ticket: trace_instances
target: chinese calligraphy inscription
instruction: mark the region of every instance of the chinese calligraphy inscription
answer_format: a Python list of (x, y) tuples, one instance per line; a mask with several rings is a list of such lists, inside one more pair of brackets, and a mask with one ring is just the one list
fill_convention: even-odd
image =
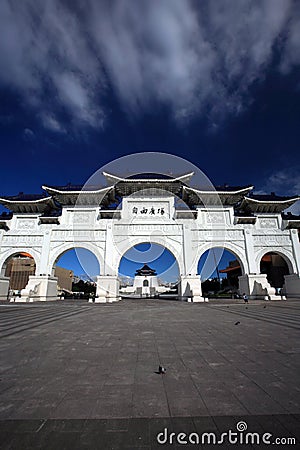
[(142, 207), (144, 208), (139, 208), (135, 206), (132, 209), (132, 213), (136, 215), (140, 214), (147, 215), (158, 215), (162, 216), (165, 214), (165, 210), (163, 207), (159, 208), (154, 208), (153, 206), (150, 208)]

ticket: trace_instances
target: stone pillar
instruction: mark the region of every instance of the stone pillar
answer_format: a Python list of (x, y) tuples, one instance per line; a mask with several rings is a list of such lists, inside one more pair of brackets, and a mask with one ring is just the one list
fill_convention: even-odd
[(202, 296), (202, 292), (200, 276), (194, 275), (188, 275), (186, 276), (181, 276), (181, 278), (179, 288), (179, 296), (180, 296), (182, 300), (194, 302), (203, 302), (205, 301), (203, 297)]
[(300, 277), (300, 245), (298, 237), (298, 230), (294, 229), (290, 230), (290, 235), (292, 243), (293, 248), (293, 252), (295, 260), (296, 266), (296, 272)]
[(108, 274), (113, 274), (117, 276), (118, 274), (118, 268), (116, 265), (116, 248), (114, 243), (113, 234), (112, 224), (108, 224), (106, 231), (105, 251), (104, 254), (104, 266), (102, 271), (100, 266), (101, 273), (108, 276)]
[[(193, 263), (193, 258), (192, 237), (192, 233), (190, 228), (187, 224), (183, 224), (185, 225), (182, 225), (182, 244), (183, 268), (184, 272), (182, 273), (193, 273), (192, 270), (194, 270)], [(196, 267), (194, 274), (196, 274), (197, 270), (197, 268)]]
[(296, 274), (292, 274), (290, 275), (286, 275), (284, 276), (285, 282), (283, 289), (283, 294), (288, 298), (299, 298), (300, 300), (300, 277)]
[(39, 267), (36, 267), (36, 274), (54, 275), (54, 272), (52, 267), (48, 267), (49, 259), (50, 248), (51, 238), (51, 230), (47, 229), (44, 234), (40, 261)]
[(44, 275), (42, 276), (29, 276), (29, 280), (27, 286), (21, 290), (21, 297), (18, 301), (24, 302), (47, 301), (53, 301), (58, 299), (57, 294), (57, 282), (58, 278), (50, 276)]
[(7, 300), (8, 296), (10, 279), (11, 278), (2, 276), (0, 278), (0, 300)]
[[(252, 231), (249, 229), (245, 229), (244, 232), (245, 246), (246, 256), (248, 264), (249, 269), (249, 273), (253, 274), (257, 273), (254, 250), (253, 239)], [(245, 271), (247, 271), (247, 269), (245, 266)]]
[(267, 274), (254, 274), (256, 275), (247, 274), (239, 277), (239, 290), (240, 294), (245, 294), (251, 298), (255, 299), (274, 300), (280, 300), (282, 297), (275, 295), (275, 288), (271, 287), (267, 279)]
[(118, 301), (120, 300), (119, 293), (119, 283), (118, 276), (110, 275), (104, 276), (97, 276), (97, 287), (96, 292), (95, 303), (102, 303)]

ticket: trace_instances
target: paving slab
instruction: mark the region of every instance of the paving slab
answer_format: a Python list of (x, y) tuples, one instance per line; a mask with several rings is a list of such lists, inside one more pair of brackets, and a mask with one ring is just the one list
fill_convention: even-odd
[[(183, 448), (212, 448), (211, 444), (204, 442), (197, 447), (190, 442), (181, 445), (175, 438), (180, 433), (212, 433), (219, 434), (230, 429), (235, 430), (239, 422), (244, 422), (249, 429), (258, 433), (270, 432), (274, 436), (295, 437), (299, 445), (300, 399), (299, 375), (300, 359), (300, 300), (271, 303), (257, 302), (247, 305), (232, 303), (189, 304), (181, 302), (150, 300), (128, 300), (109, 305), (91, 304), (80, 302), (25, 305), (0, 305), (0, 427), (1, 449), (49, 448), (62, 449), (122, 449)], [(173, 434), (172, 443), (158, 444), (157, 435), (166, 431)], [(167, 371), (165, 375), (157, 374), (159, 364), (165, 366)], [(228, 443), (217, 446), (227, 448)]]

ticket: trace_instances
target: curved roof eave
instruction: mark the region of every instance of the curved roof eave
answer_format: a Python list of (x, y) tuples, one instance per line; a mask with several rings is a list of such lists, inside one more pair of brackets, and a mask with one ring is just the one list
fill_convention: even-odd
[(264, 204), (268, 204), (272, 205), (272, 204), (276, 205), (288, 203), (294, 203), (299, 200), (300, 200), (300, 197), (298, 196), (294, 197), (293, 197), (286, 199), (271, 200), (255, 199), (250, 197), (246, 197), (244, 200), (249, 203), (254, 203), (263, 205)]
[(78, 194), (95, 194), (104, 193), (110, 190), (111, 190), (112, 187), (111, 186), (102, 188), (97, 190), (91, 191), (93, 190), (61, 190), (51, 187), (43, 185), (42, 188), (43, 189), (47, 192), (50, 193), (63, 195)]
[(4, 198), (0, 198), (0, 203), (17, 204), (26, 204), (24, 205), (43, 203), (48, 203), (49, 201), (53, 202), (54, 201), (52, 197), (42, 197), (44, 198), (33, 200), (16, 200), (18, 199), (13, 200)]
[(201, 190), (194, 188), (186, 186), (182, 186), (184, 190), (193, 192), (197, 194), (207, 195), (208, 194), (220, 195), (221, 194), (227, 195), (242, 194), (247, 193), (254, 189), (254, 186), (251, 185), (235, 191), (234, 190), (230, 191), (230, 190), (225, 191), (215, 190)]
[(106, 172), (102, 172), (103, 176), (109, 181), (110, 181), (114, 183), (125, 182), (130, 182), (134, 183), (141, 182), (156, 182), (171, 183), (180, 181), (184, 183), (185, 182), (189, 181), (194, 174), (194, 172), (187, 173), (177, 177), (168, 179), (154, 178), (149, 179), (145, 178), (125, 178), (110, 174)]

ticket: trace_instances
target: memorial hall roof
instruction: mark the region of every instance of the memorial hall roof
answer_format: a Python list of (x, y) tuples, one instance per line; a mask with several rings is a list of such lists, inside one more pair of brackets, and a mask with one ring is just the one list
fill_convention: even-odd
[(155, 269), (150, 268), (147, 264), (143, 264), (145, 265), (141, 268), (136, 270), (136, 274), (134, 275), (145, 276), (156, 276), (157, 274), (155, 270)]

